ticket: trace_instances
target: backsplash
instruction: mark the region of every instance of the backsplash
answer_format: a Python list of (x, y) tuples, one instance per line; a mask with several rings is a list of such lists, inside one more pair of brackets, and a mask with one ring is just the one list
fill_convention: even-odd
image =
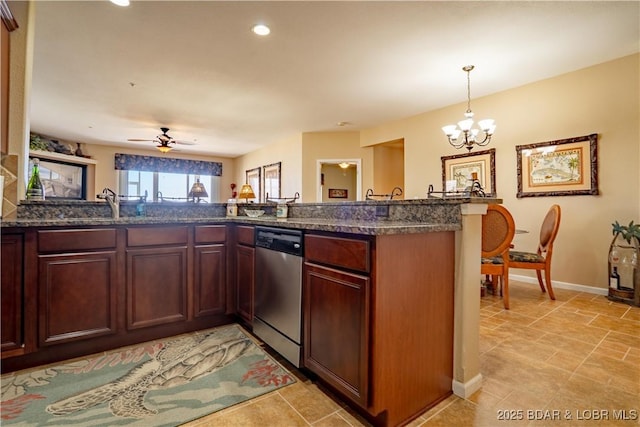
[[(449, 200), (443, 199), (430, 199), (387, 201), (373, 201), (330, 203), (292, 203), (288, 205), (288, 219), (320, 219), (342, 221), (416, 223), (458, 224), (461, 222), (461, 211), (459, 207), (460, 203), (479, 202), (489, 202), (489, 199), (470, 199)], [(17, 208), (18, 218), (22, 220), (70, 219), (74, 218), (87, 219), (102, 219), (111, 218), (112, 212), (108, 204), (102, 201), (54, 200), (43, 201), (21, 201)], [(149, 218), (184, 219), (222, 218), (226, 216), (226, 204), (217, 203), (160, 202), (162, 203), (145, 203), (143, 215)], [(276, 205), (271, 203), (255, 204), (242, 204), (238, 205), (238, 217), (246, 216), (245, 208), (265, 210), (265, 218), (276, 216)], [(120, 201), (120, 218), (135, 218), (138, 212), (138, 203), (134, 201)], [(457, 209), (452, 209), (452, 204)]]
[(15, 219), (17, 216), (18, 196), (17, 192), (18, 186), (18, 155), (8, 155), (2, 154), (1, 159), (0, 175), (4, 178), (2, 192), (2, 206), (1, 215), (2, 219)]

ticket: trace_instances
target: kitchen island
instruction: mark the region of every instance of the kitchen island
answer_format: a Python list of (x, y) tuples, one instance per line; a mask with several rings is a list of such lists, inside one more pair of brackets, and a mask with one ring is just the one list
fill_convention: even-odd
[[(20, 318), (25, 333), (6, 350), (3, 334), (3, 369), (10, 370), (49, 361), (53, 355), (69, 357), (151, 338), (233, 322), (238, 311), (238, 272), (253, 266), (238, 264), (238, 253), (251, 254), (251, 241), (240, 244), (237, 230), (262, 225), (305, 230), (303, 365), (377, 425), (401, 425), (448, 396), (458, 385), (475, 387), (479, 377), (456, 335), (474, 335), (460, 326), (457, 305), (470, 305), (457, 289), (469, 269), (479, 275), (479, 236), (464, 237), (466, 209), (482, 211), (493, 199), (431, 200), (418, 201), (364, 202), (319, 205), (291, 204), (287, 220), (268, 216), (259, 218), (212, 216), (174, 215), (161, 217), (81, 218), (57, 215), (53, 220), (27, 217), (2, 224), (3, 242), (21, 240), (25, 266), (23, 273), (25, 306)], [(63, 311), (81, 300), (89, 307), (83, 328)], [(461, 256), (476, 240), (475, 260), (461, 260)], [(101, 280), (78, 280), (86, 271), (100, 272)], [(475, 222), (467, 227), (476, 234), (480, 216), (474, 212)], [(252, 257), (246, 256), (241, 259), (250, 265)], [(475, 281), (476, 305), (480, 295)]]

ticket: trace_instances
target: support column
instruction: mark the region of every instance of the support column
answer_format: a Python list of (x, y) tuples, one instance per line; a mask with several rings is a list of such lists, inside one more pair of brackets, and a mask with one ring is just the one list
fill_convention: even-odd
[(479, 364), (479, 333), (480, 311), (480, 283), (482, 215), (486, 214), (488, 205), (483, 203), (461, 204), (462, 218), (462, 230), (456, 233), (454, 333), (454, 367), (452, 387), (454, 394), (466, 399), (481, 387), (482, 381)]

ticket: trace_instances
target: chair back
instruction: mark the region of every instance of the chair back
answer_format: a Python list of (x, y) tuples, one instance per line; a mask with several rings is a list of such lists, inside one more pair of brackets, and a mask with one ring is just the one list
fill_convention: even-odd
[(489, 258), (500, 255), (507, 251), (513, 239), (515, 232), (515, 223), (511, 214), (504, 206), (495, 204), (488, 205), (487, 213), (482, 218), (482, 258)]
[(540, 233), (540, 240), (538, 250), (538, 255), (545, 255), (545, 257), (549, 257), (553, 247), (553, 243), (557, 235), (561, 217), (561, 210), (559, 205), (555, 204), (551, 206), (551, 207), (545, 217), (541, 226)]

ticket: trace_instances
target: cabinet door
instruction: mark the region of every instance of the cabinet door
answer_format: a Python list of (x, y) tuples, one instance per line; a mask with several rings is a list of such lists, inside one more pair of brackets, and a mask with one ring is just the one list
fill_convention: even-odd
[(185, 321), (187, 317), (187, 246), (171, 247), (136, 249), (127, 249), (127, 266), (126, 272), (127, 329), (134, 329), (181, 321)]
[[(20, 234), (3, 234), (0, 253), (1, 277), (1, 349), (4, 356), (14, 354), (13, 350), (18, 350), (22, 347), (23, 341), (22, 325), (23, 313), (23, 236)], [(11, 354), (7, 353), (12, 350)]]
[(116, 255), (115, 251), (80, 253), (57, 255), (38, 255), (39, 273), (39, 297), (38, 306), (39, 320), (38, 331), (40, 345), (48, 345), (112, 334), (116, 332), (117, 282)]
[(226, 310), (226, 251), (224, 245), (208, 245), (206, 246), (196, 246), (195, 250), (194, 299), (194, 313), (196, 317), (219, 314), (224, 314)]
[(251, 247), (239, 245), (236, 248), (236, 273), (237, 305), (237, 311), (243, 320), (252, 326), (253, 312), (253, 299), (255, 276), (255, 249)]
[(362, 407), (367, 408), (369, 356), (369, 298), (370, 278), (307, 263), (305, 265), (304, 293), (304, 365), (309, 369)]

